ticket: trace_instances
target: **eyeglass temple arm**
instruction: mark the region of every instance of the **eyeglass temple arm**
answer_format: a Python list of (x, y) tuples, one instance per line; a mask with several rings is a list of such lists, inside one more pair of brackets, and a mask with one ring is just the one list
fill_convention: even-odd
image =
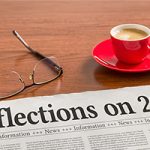
[[(37, 57), (39, 57), (41, 59), (47, 58), (47, 57), (37, 51), (36, 51), (29, 46), (25, 41), (19, 34), (17, 31), (14, 30), (12, 31), (13, 33), (19, 40), (31, 53)], [(62, 70), (63, 69), (54, 62), (50, 59), (49, 58), (48, 63), (49, 63), (58, 71)]]

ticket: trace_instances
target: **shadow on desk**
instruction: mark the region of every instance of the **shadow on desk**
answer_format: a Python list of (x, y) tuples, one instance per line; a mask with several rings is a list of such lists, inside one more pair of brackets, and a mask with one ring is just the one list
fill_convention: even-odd
[(120, 72), (112, 70), (109, 69), (99, 65), (100, 66), (95, 67), (94, 74), (95, 80), (100, 84), (104, 84), (102, 85), (108, 88), (116, 88), (120, 87), (135, 86), (150, 85), (150, 71), (138, 73), (130, 73)]

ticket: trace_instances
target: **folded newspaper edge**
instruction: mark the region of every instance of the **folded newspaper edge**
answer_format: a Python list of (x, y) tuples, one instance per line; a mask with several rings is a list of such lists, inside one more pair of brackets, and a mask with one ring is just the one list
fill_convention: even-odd
[(150, 97), (150, 86), (139, 86), (137, 87), (130, 87), (115, 89), (96, 91), (88, 91), (80, 93), (59, 94), (52, 96), (39, 96), (0, 102), (0, 150), (5, 150), (9, 149), (18, 150), (39, 150), (43, 149), (58, 150), (108, 150), (150, 150), (150, 103), (149, 105)]

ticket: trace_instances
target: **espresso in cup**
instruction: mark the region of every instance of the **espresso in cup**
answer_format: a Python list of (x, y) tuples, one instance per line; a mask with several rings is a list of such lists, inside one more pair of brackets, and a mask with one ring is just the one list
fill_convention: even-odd
[(147, 33), (144, 31), (139, 29), (131, 28), (124, 28), (126, 29), (122, 29), (117, 33), (116, 33), (115, 37), (122, 40), (136, 40), (144, 38), (149, 35), (147, 34), (149, 33)]
[(148, 27), (138, 24), (123, 24), (113, 27), (110, 32), (110, 33), (112, 41), (112, 44), (114, 51), (115, 56), (119, 59), (118, 60), (124, 63), (130, 64), (134, 64), (141, 63), (146, 57), (149, 54), (150, 50), (150, 30)]

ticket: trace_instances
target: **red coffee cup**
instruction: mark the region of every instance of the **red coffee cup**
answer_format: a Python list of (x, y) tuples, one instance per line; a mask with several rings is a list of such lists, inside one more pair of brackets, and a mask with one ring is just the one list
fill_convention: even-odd
[[(121, 24), (123, 25), (119, 25), (112, 28), (110, 32), (111, 37), (112, 41), (113, 49), (114, 47), (114, 52), (119, 61), (124, 62), (122, 63), (133, 64), (141, 63), (144, 59), (149, 53), (150, 49), (150, 29), (148, 27), (138, 24)], [(139, 30), (145, 33), (147, 34), (144, 37), (135, 39), (123, 39), (120, 37), (116, 36), (117, 34), (125, 29), (129, 30), (130, 29), (134, 29)]]

